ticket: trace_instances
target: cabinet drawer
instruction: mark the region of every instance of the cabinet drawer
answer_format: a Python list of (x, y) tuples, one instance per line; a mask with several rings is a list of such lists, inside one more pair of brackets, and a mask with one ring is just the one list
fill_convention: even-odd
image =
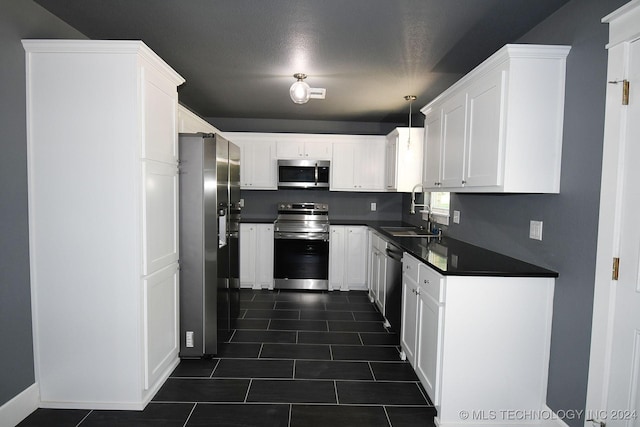
[(426, 292), (430, 296), (439, 303), (444, 303), (444, 298), (445, 296), (443, 291), (444, 283), (444, 277), (433, 270), (424, 264), (420, 263), (418, 267), (418, 286), (421, 288), (422, 292)]
[(404, 253), (402, 261), (403, 274), (411, 278), (414, 282), (418, 283), (419, 265), (422, 263), (415, 258), (411, 256), (406, 253)]

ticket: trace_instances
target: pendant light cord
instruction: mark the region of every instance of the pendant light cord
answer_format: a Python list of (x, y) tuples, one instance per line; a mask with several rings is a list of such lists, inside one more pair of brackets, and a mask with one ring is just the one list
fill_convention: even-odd
[(412, 118), (412, 102), (418, 98), (414, 95), (408, 95), (403, 98), (408, 101), (409, 101), (409, 112), (408, 125), (409, 133), (407, 141), (407, 148), (410, 149), (411, 140)]

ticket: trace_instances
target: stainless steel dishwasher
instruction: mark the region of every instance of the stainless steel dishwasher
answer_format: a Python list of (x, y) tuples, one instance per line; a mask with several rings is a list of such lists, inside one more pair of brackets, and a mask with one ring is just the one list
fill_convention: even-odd
[(403, 251), (398, 247), (388, 242), (385, 254), (386, 271), (385, 290), (386, 297), (384, 314), (390, 324), (390, 329), (396, 332), (400, 333), (401, 323), (402, 280), (402, 261)]

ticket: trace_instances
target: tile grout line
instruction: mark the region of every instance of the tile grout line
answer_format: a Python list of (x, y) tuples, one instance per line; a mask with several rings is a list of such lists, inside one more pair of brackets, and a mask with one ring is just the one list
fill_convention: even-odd
[(89, 411), (76, 426), (77, 427), (81, 425), (89, 416), (93, 411), (94, 413), (94, 410), (89, 410)]
[(290, 403), (289, 405), (288, 422), (288, 427), (292, 426), (291, 425), (292, 412), (292, 408), (293, 404)]
[(254, 378), (250, 378), (249, 381), (248, 387), (245, 395), (243, 403), (247, 403), (248, 396), (252, 385), (253, 379)]
[(368, 365), (373, 378), (373, 381), (377, 381), (376, 377), (371, 365), (371, 361), (367, 361), (367, 363)]
[(336, 405), (340, 405), (338, 394), (337, 385), (337, 380), (333, 380), (334, 386), (335, 395), (336, 399)]
[(183, 425), (183, 427), (186, 427), (193, 413), (194, 412), (197, 405), (197, 403), (194, 403), (192, 408)]
[(391, 422), (390, 418), (388, 414), (386, 405), (382, 405), (382, 407), (384, 411), (386, 417), (390, 427), (394, 427), (393, 426)]
[(214, 374), (222, 359), (218, 358), (218, 359), (209, 377), (209, 378), (213, 378)]

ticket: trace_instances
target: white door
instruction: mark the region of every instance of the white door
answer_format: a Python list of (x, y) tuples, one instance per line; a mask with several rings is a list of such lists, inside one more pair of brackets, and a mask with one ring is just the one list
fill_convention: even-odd
[[(637, 214), (640, 209), (640, 171), (637, 166), (640, 161), (640, 68), (640, 1), (636, 0), (627, 4), (602, 20), (611, 26), (610, 36), (605, 128), (597, 260), (587, 405), (586, 426), (597, 425), (635, 427), (640, 426), (640, 230), (637, 224)], [(618, 280), (612, 280), (611, 261), (615, 257), (619, 258)], [(629, 82), (630, 89), (628, 105), (622, 105), (624, 80)]]
[[(640, 160), (640, 70), (640, 39), (630, 44), (629, 59), (630, 102), (627, 108), (627, 125), (621, 137), (626, 141), (621, 169), (623, 180), (621, 191), (620, 236), (619, 256), (620, 260), (618, 281), (615, 285), (615, 313), (613, 319), (613, 335), (608, 403), (610, 417), (607, 426), (640, 426), (640, 228), (638, 224), (638, 213), (640, 209), (640, 170), (638, 166)], [(612, 419), (614, 409), (624, 411), (620, 420)]]

